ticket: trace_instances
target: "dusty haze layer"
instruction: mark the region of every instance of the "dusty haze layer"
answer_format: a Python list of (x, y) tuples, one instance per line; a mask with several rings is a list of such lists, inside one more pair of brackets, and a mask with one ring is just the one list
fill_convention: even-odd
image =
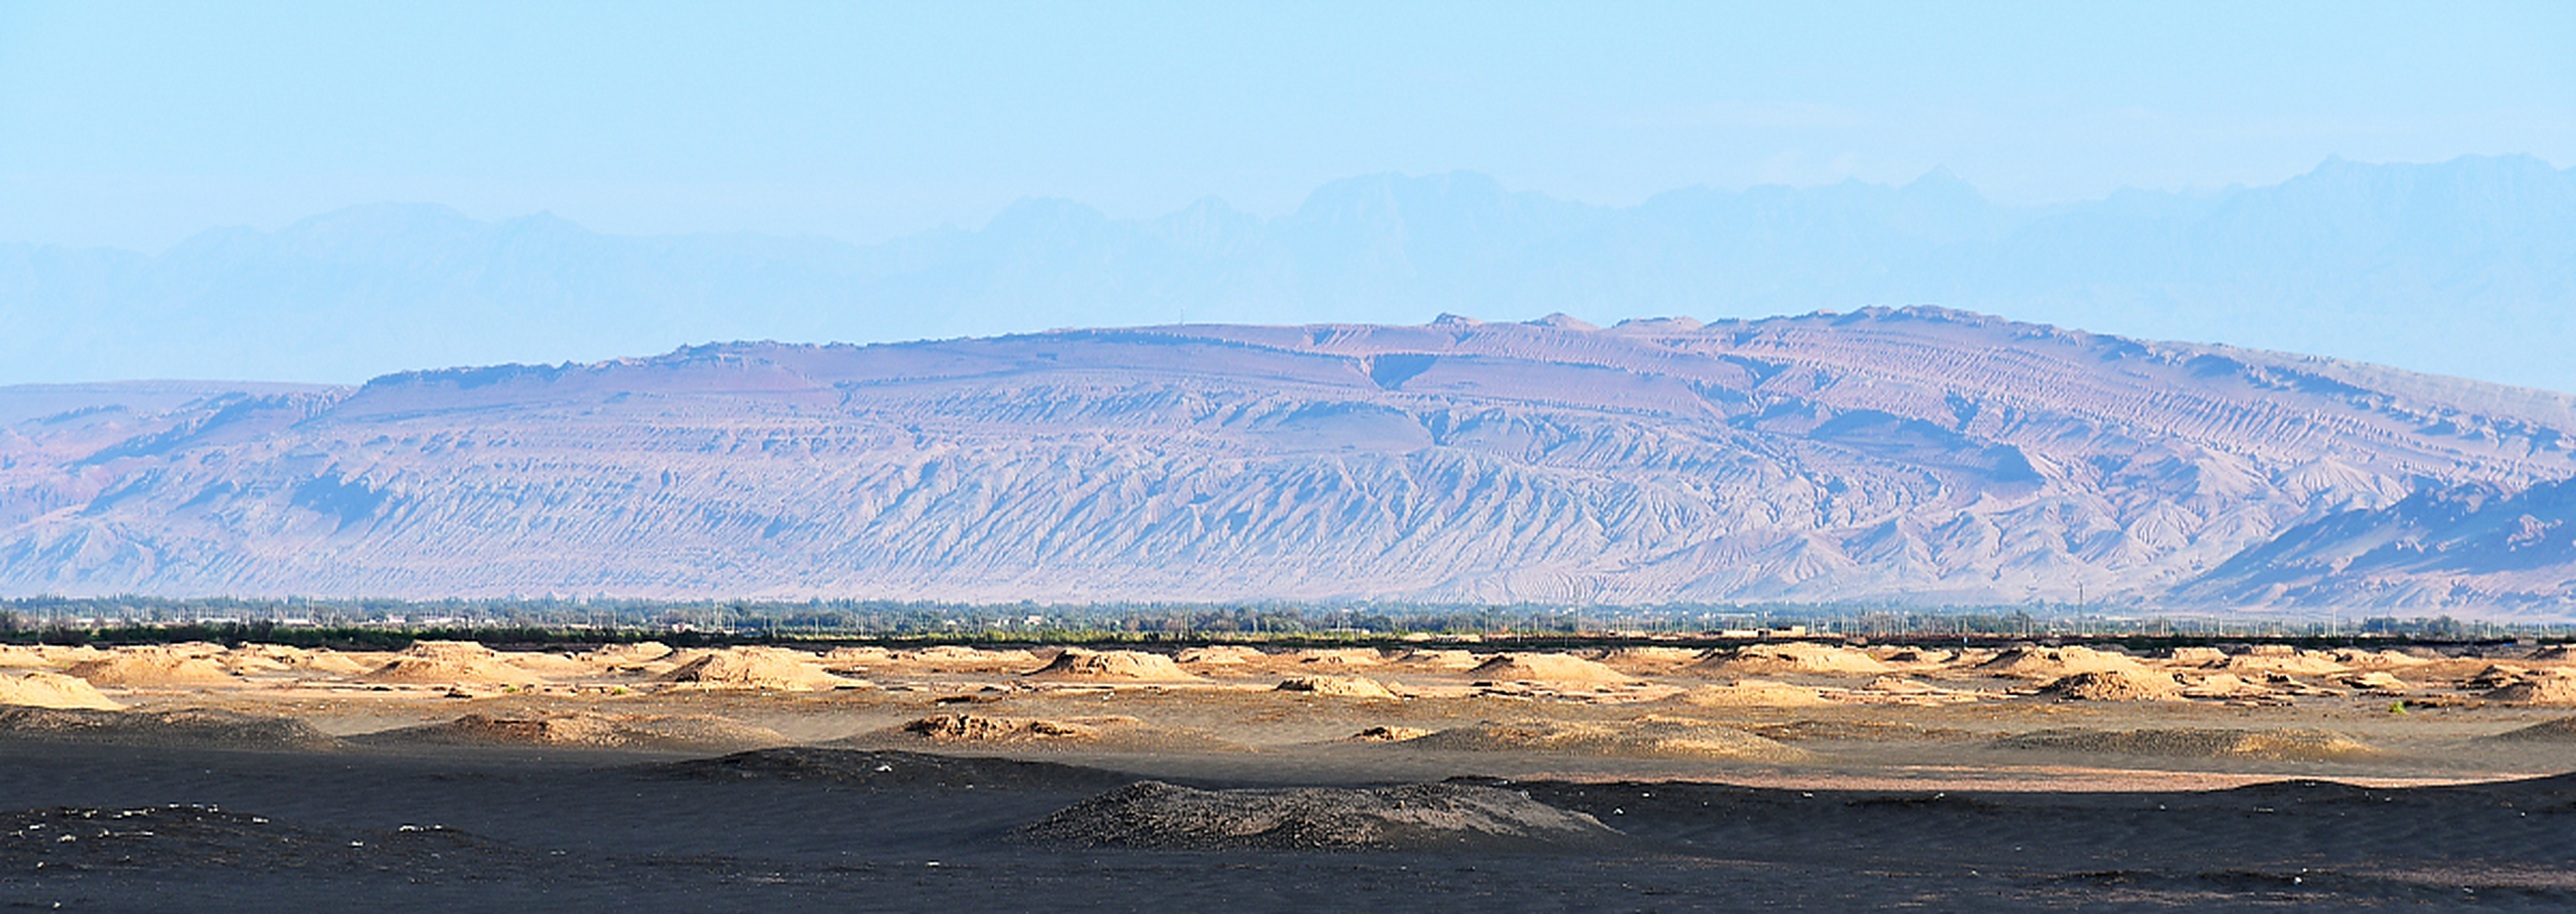
[[(2576, 476), (2576, 398), (2321, 359), (2094, 335), (1938, 309), (1875, 310), (1754, 321), (1490, 324), (1451, 318), (1427, 326), (1155, 327), (857, 347), (730, 344), (585, 366), (468, 368), (386, 376), (357, 389), (165, 384), (0, 388), (0, 591), (19, 593), (746, 596), (1058, 601), (1395, 598), (1470, 601), (1833, 600), (2004, 603), (2041, 599), (2220, 608), (2293, 606), (2562, 614), (2576, 577), (2562, 498), (2499, 495)], [(2498, 548), (2435, 548), (2501, 530)]]

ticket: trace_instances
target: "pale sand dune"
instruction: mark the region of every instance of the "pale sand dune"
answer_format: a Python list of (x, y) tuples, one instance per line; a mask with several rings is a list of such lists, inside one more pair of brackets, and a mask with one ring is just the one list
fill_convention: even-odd
[(1167, 655), (1136, 651), (1098, 651), (1067, 649), (1044, 667), (1028, 673), (1026, 678), (1050, 680), (1149, 682), (1182, 682), (1201, 681), (1202, 677), (1182, 669)]
[(1238, 645), (1215, 645), (1185, 649), (1174, 656), (1175, 662), (1184, 666), (1201, 667), (1238, 667), (1266, 662), (1269, 656), (1255, 648)]
[(1692, 759), (1759, 762), (1789, 762), (1806, 758), (1805, 751), (1737, 729), (1693, 720), (1649, 717), (1623, 724), (1540, 721), (1485, 723), (1445, 729), (1398, 744), (1412, 748), (1468, 752), (1522, 752), (1651, 759)]
[(44, 708), (67, 708), (113, 710), (124, 707), (96, 691), (89, 681), (77, 677), (41, 670), (0, 672), (0, 705), (22, 706)]
[(351, 742), (373, 745), (559, 746), (564, 747), (727, 751), (789, 744), (793, 741), (774, 731), (708, 715), (654, 715), (579, 712), (521, 717), (491, 717), (473, 713), (442, 723), (377, 732), (349, 738)]
[(1893, 667), (1864, 651), (1849, 647), (1808, 642), (1783, 642), (1785, 643), (1749, 645), (1731, 653), (1711, 656), (1701, 662), (1700, 668), (1724, 672), (1773, 674), (1786, 673), (1821, 674), (1872, 674), (1890, 672)]
[(1373, 648), (1332, 648), (1328, 649), (1308, 649), (1289, 652), (1272, 658), (1272, 663), (1285, 667), (1312, 669), (1327, 669), (1341, 667), (1367, 668), (1383, 665), (1387, 660), (1381, 652)]
[(1022, 649), (1006, 649), (990, 650), (951, 645), (941, 645), (904, 653), (898, 659), (907, 666), (934, 673), (1021, 673), (1037, 667), (1043, 662), (1037, 654)]
[(2227, 653), (2219, 648), (2209, 647), (2187, 647), (2175, 647), (2169, 651), (2165, 659), (2170, 665), (2194, 667), (2208, 667), (2226, 664), (2228, 657)]
[(1290, 678), (1280, 683), (1275, 690), (1282, 692), (1293, 692), (1340, 697), (1392, 699), (1400, 696), (1381, 683), (1370, 678), (1355, 676), (1315, 675)]
[(67, 672), (97, 685), (143, 688), (206, 686), (230, 684), (239, 680), (206, 654), (183, 645), (166, 648), (148, 647), (122, 648), (102, 658), (73, 665)]
[(2302, 652), (2298, 653), (2251, 653), (2229, 657), (2223, 668), (2233, 671), (2274, 672), (2296, 675), (2330, 675), (2348, 672), (2350, 667), (2323, 654)]
[(353, 676), (367, 672), (380, 664), (369, 665), (349, 655), (329, 650), (316, 650), (307, 654), (294, 665), (294, 669), (330, 676)]
[(2051, 681), (2040, 690), (2042, 696), (2065, 700), (2088, 701), (2169, 701), (2183, 698), (2181, 685), (2172, 674), (2134, 669), (2112, 669), (2077, 673)]
[(416, 643), (376, 669), (360, 676), (361, 680), (374, 683), (479, 687), (529, 685), (539, 681), (535, 675), (500, 662), (492, 650), (471, 642), (422, 641)]
[(597, 663), (613, 665), (632, 665), (665, 659), (674, 651), (669, 645), (656, 641), (637, 642), (602, 645), (580, 655), (583, 659)]
[(799, 691), (836, 688), (861, 683), (822, 671), (815, 655), (789, 649), (768, 647), (738, 647), (707, 653), (655, 677), (660, 682), (720, 688), (742, 688)]
[(1468, 671), (1468, 675), (1480, 680), (1542, 684), (1631, 683), (1635, 678), (1603, 664), (1561, 653), (1517, 653), (1497, 655)]
[(2231, 673), (2186, 674), (2180, 694), (2184, 697), (2199, 699), (2242, 699), (2267, 697), (2275, 694), (2273, 689)]
[(1620, 670), (1635, 673), (1657, 674), (1669, 672), (1696, 662), (1702, 657), (1702, 651), (1696, 649), (1658, 646), (1619, 647), (1608, 651), (1598, 658), (1599, 662)]
[(10, 645), (0, 645), (0, 668), (42, 668), (54, 666), (43, 650), (32, 646)]
[(611, 665), (580, 657), (549, 653), (527, 652), (504, 652), (496, 654), (496, 659), (509, 666), (549, 679), (573, 679), (595, 677), (606, 673)]
[(1449, 671), (1464, 671), (1473, 669), (1485, 660), (1470, 650), (1456, 649), (1420, 649), (1408, 652), (1392, 661), (1397, 665), (1415, 669)]
[(1704, 707), (1809, 707), (1830, 704), (1821, 691), (1815, 688), (1759, 679), (1744, 679), (1731, 684), (1698, 686), (1660, 701)]
[(2026, 679), (2053, 680), (2078, 673), (2117, 670), (2137, 671), (2146, 669), (2143, 663), (2125, 655), (2073, 645), (2059, 647), (2024, 647), (2007, 650), (1975, 667), (1978, 672)]
[(1994, 744), (2004, 748), (2200, 758), (2239, 758), (2278, 761), (2334, 761), (2365, 760), (2383, 755), (2379, 749), (2345, 735), (2317, 730), (2161, 729), (2111, 731), (2064, 727), (1999, 738)]

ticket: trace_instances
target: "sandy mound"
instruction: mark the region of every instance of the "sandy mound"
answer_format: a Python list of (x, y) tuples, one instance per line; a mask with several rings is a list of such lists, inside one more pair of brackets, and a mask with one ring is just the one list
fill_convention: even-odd
[(249, 676), (290, 671), (302, 663), (309, 652), (292, 646), (246, 644), (211, 658), (228, 673), (237, 676)]
[(255, 716), (212, 709), (189, 709), (158, 711), (125, 711), (12, 707), (0, 707), (0, 739), (164, 746), (207, 746), (227, 748), (326, 749), (345, 745), (301, 720)]
[(1317, 675), (1292, 678), (1280, 683), (1274, 691), (1307, 693), (1329, 696), (1363, 698), (1394, 698), (1399, 697), (1380, 682), (1364, 677), (1351, 676)]
[(2501, 664), (2490, 664), (2461, 683), (2464, 688), (2483, 689), (2493, 689), (2523, 681), (2531, 675), (2531, 670), (2525, 667)]
[(783, 648), (765, 647), (739, 647), (709, 653), (655, 677), (658, 681), (716, 687), (797, 690), (828, 689), (857, 683), (826, 672), (814, 665), (815, 655)]
[(2170, 674), (2124, 669), (2083, 672), (2053, 680), (2041, 689), (2041, 695), (2065, 700), (2106, 701), (2151, 701), (2174, 700), (2182, 697), (2180, 683)]
[(2217, 666), (2226, 663), (2228, 658), (2225, 652), (2217, 648), (2205, 647), (2177, 647), (2168, 652), (2167, 661), (2175, 665), (2201, 667)]
[(644, 715), (578, 713), (527, 718), (497, 718), (470, 714), (448, 722), (379, 732), (355, 738), (351, 741), (369, 744), (495, 746), (537, 746), (695, 750), (723, 750), (782, 745), (793, 741), (773, 731), (707, 715)]
[(1454, 784), (1411, 785), (1366, 790), (1322, 788), (1202, 791), (1149, 780), (1118, 789), (1055, 813), (1018, 831), (1021, 839), (1047, 845), (1202, 850), (1291, 849), (1400, 850), (1487, 850), (1601, 845), (1619, 835), (1591, 817), (1540, 804), (1519, 793), (1489, 787)]
[(2380, 754), (2377, 749), (2341, 734), (2307, 730), (2155, 729), (2128, 731), (2103, 731), (2084, 729), (2054, 729), (2001, 738), (1995, 744), (2005, 748), (2208, 758), (2235, 758), (2280, 761), (2328, 761), (2366, 759)]
[(1086, 749), (1110, 751), (1139, 751), (1202, 750), (1241, 751), (1242, 747), (1206, 734), (1189, 731), (1151, 727), (1134, 718), (1122, 716), (1094, 716), (1053, 719), (995, 717), (967, 714), (936, 715), (834, 742), (840, 745), (874, 748), (949, 749), (964, 747), (1003, 749)]
[(1069, 648), (1044, 667), (1028, 674), (1029, 678), (1096, 681), (1171, 682), (1194, 681), (1202, 678), (1180, 668), (1170, 657), (1155, 653), (1135, 651), (1113, 651), (1099, 652)]
[(1991, 674), (2031, 679), (2056, 679), (2080, 673), (2119, 670), (2144, 670), (2144, 665), (2125, 655), (2071, 645), (2062, 647), (2021, 647), (2008, 650), (1977, 666), (1978, 670)]
[(41, 648), (17, 645), (0, 645), (0, 668), (41, 668), (54, 666)]
[(846, 646), (832, 649), (821, 656), (822, 661), (829, 666), (883, 665), (899, 662), (899, 656), (890, 649), (873, 646)]
[(1183, 650), (1176, 655), (1175, 662), (1187, 666), (1238, 666), (1263, 662), (1268, 659), (1266, 654), (1255, 648), (1238, 645), (1214, 645)]
[(315, 650), (307, 654), (296, 663), (294, 669), (329, 676), (353, 676), (368, 672), (372, 667), (346, 654), (329, 650)]
[(2576, 677), (2551, 671), (2551, 674), (2533, 675), (2486, 692), (2482, 697), (2495, 701), (2519, 704), (2538, 704), (2553, 705), (2576, 704)]
[(472, 642), (421, 641), (414, 644), (380, 667), (359, 677), (368, 682), (431, 685), (488, 686), (534, 684), (536, 675), (499, 662), (494, 651)]
[(87, 680), (52, 672), (31, 670), (0, 673), (0, 705), (61, 709), (66, 708), (113, 710), (123, 707), (99, 693)]
[(2229, 658), (2225, 665), (2226, 669), (2240, 671), (2273, 672), (2297, 675), (2331, 675), (2347, 672), (2349, 667), (2323, 654), (2311, 652), (2265, 652), (2244, 654)]
[(538, 652), (507, 652), (495, 654), (497, 660), (511, 667), (546, 678), (563, 679), (580, 678), (600, 675), (606, 671), (607, 665), (584, 657)]
[(1600, 663), (1559, 653), (1500, 654), (1468, 671), (1470, 675), (1480, 680), (1539, 683), (1621, 683), (1633, 681), (1633, 677)]
[(1600, 662), (1618, 669), (1666, 672), (1699, 661), (1702, 652), (1695, 649), (1656, 646), (1621, 647), (1608, 651), (1599, 658)]
[(1665, 700), (1699, 707), (1811, 707), (1830, 703), (1817, 689), (1772, 681), (1747, 679), (1728, 685), (1709, 685), (1694, 688)]
[(1485, 723), (1443, 730), (1401, 743), (1408, 747), (1454, 751), (1493, 752), (1534, 752), (1616, 757), (1780, 762), (1803, 758), (1803, 751), (1730, 727), (1689, 720), (1665, 718), (1646, 718), (1624, 725), (1567, 723), (1563, 722)]
[(1864, 651), (1848, 647), (1807, 642), (1749, 645), (1728, 656), (1712, 659), (1706, 663), (1716, 668), (1736, 672), (1826, 674), (1871, 674), (1887, 672), (1893, 668)]
[(942, 645), (922, 649), (902, 655), (902, 660), (933, 673), (1015, 673), (1028, 670), (1041, 664), (1040, 657), (1028, 651), (1017, 649), (984, 650), (966, 646)]
[(2419, 657), (2394, 649), (2375, 651), (2350, 648), (2327, 651), (2327, 657), (2351, 667), (2368, 667), (2391, 668), (2423, 665), (2434, 661), (2425, 657)]
[(1426, 649), (1411, 651), (1394, 660), (1399, 665), (1427, 669), (1463, 671), (1473, 669), (1484, 661), (1474, 653), (1463, 649)]
[(632, 665), (664, 659), (675, 651), (669, 645), (655, 641), (644, 641), (631, 643), (602, 645), (580, 655), (581, 659), (604, 665)]
[(1871, 656), (1877, 657), (1888, 663), (1913, 666), (1946, 664), (1959, 657), (1955, 652), (1926, 648), (1913, 648), (1909, 647), (1890, 650), (1883, 654), (1873, 652)]
[(2187, 698), (2214, 699), (2253, 698), (2271, 695), (2273, 690), (2231, 673), (2213, 673), (2204, 675), (2190, 675), (2179, 694)]
[(73, 665), (68, 672), (97, 685), (133, 687), (178, 687), (227, 684), (239, 681), (206, 654), (181, 646), (123, 648), (103, 658)]
[(2576, 743), (2576, 717), (2556, 719), (2481, 738), (2486, 740), (2522, 742)]
[(2567, 662), (2576, 662), (2576, 648), (2568, 645), (2553, 645), (2536, 650), (2525, 659), (2532, 662), (2558, 663)]
[(1375, 648), (1333, 648), (1298, 650), (1278, 657), (1276, 661), (1304, 668), (1330, 668), (1343, 667), (1360, 668), (1381, 666), (1386, 662), (1383, 654)]
[(1429, 735), (1432, 731), (1412, 727), (1387, 725), (1369, 727), (1354, 734), (1344, 740), (1350, 742), (1400, 742), (1415, 739)]

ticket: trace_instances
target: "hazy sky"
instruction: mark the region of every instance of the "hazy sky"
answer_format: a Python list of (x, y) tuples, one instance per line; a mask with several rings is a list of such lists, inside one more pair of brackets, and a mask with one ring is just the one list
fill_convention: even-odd
[(2438, 161), (2464, 153), (2530, 152), (2563, 166), (2576, 162), (2576, 3), (1511, 4), (1235, 4), (137, 3), (0, 1), (0, 239), (158, 249), (211, 225), (273, 226), (348, 203), (438, 201), (488, 219), (548, 209), (602, 231), (641, 233), (742, 229), (874, 241), (947, 223), (974, 226), (1023, 195), (1068, 196), (1128, 217), (1159, 214), (1212, 194), (1264, 215), (1284, 212), (1322, 181), (1369, 172), (1483, 170), (1515, 188), (1616, 205), (1679, 186), (1905, 180), (1944, 165), (2007, 203), (2095, 197), (2121, 185), (2174, 188), (2282, 181), (2332, 154), (2368, 161)]

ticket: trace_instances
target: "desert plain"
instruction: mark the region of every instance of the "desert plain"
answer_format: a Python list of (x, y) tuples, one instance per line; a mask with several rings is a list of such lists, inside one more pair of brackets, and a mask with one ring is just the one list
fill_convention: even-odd
[(447, 909), (638, 906), (656, 910), (1189, 910), (1655, 910), (1919, 907), (1941, 910), (2576, 906), (2576, 649), (2524, 644), (2353, 647), (2229, 644), (2138, 650), (2070, 642), (1884, 643), (1810, 641), (1557, 647), (1452, 640), (1339, 646), (669, 646), (648, 641), (540, 651), (431, 640), (383, 653), (208, 643), (112, 647), (0, 646), (0, 904), (51, 909), (272, 909), (294, 903)]

